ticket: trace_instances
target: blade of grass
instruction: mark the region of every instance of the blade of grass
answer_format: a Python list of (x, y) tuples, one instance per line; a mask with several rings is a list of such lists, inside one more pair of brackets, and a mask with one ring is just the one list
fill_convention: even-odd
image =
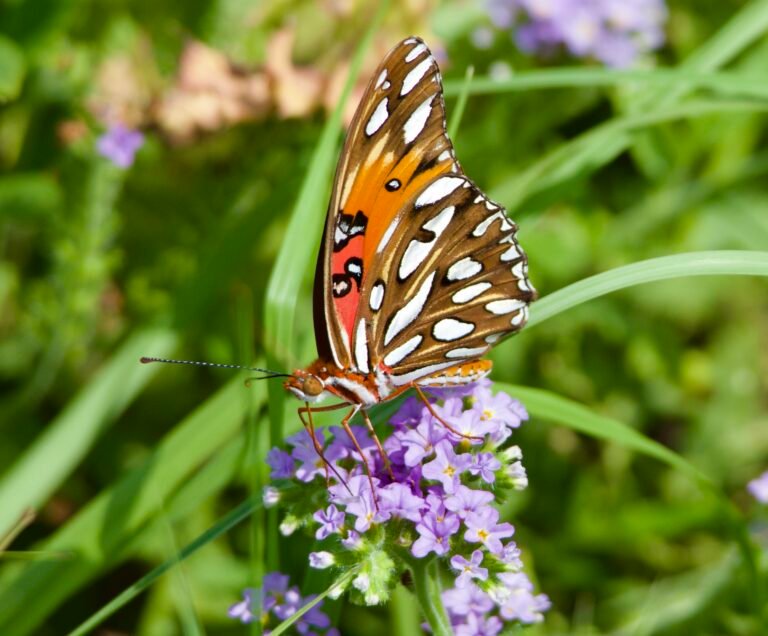
[(471, 88), (474, 71), (474, 66), (469, 66), (466, 70), (465, 76), (460, 89), (457, 93), (458, 97), (456, 105), (450, 120), (448, 131), (449, 138), (455, 143), (459, 127), (466, 105)]
[(151, 351), (160, 357), (171, 353), (176, 344), (176, 338), (172, 331), (162, 328), (153, 328), (137, 332), (125, 342), (111, 360), (46, 429), (0, 479), (0, 534), (6, 533), (27, 507), (37, 508), (47, 500), (63, 480), (82, 460), (104, 427), (118, 418), (159, 369), (154, 367), (138, 364), (139, 357)]
[(183, 548), (172, 558), (162, 563), (117, 596), (86, 621), (70, 632), (68, 636), (80, 636), (89, 633), (102, 622), (150, 586), (159, 578), (175, 566), (215, 539), (227, 532), (247, 518), (262, 505), (260, 501), (247, 500), (231, 511), (218, 522)]
[(737, 72), (699, 72), (682, 68), (661, 68), (650, 70), (619, 70), (599, 68), (554, 68), (545, 70), (523, 71), (503, 80), (489, 77), (478, 77), (473, 80), (471, 86), (465, 89), (466, 81), (446, 81), (445, 92), (447, 97), (460, 96), (466, 91), (470, 95), (489, 95), (545, 89), (607, 87), (613, 87), (631, 84), (651, 87), (673, 83), (681, 88), (710, 90), (729, 98), (743, 98), (768, 99), (768, 77), (764, 74)]
[(280, 623), (275, 629), (270, 632), (270, 636), (278, 636), (283, 633), (298, 621), (303, 615), (322, 601), (330, 594), (339, 588), (345, 589), (356, 574), (356, 570), (354, 569), (345, 573), (323, 592), (303, 606), (287, 619)]
[[(297, 245), (298, 237), (320, 237), (323, 217), (321, 211), (328, 198), (332, 172), (337, 153), (338, 141), (342, 128), (342, 116), (344, 107), (353, 87), (374, 34), (385, 14), (389, 2), (380, 2), (375, 15), (354, 54), (347, 79), (338, 104), (326, 123), (313, 153), (308, 170), (296, 200), (285, 235), (285, 239), (276, 259), (266, 292), (264, 340), (269, 368), (283, 369), (289, 361), (280, 353), (293, 350), (295, 315), (302, 284), (316, 259), (316, 251), (306, 245)], [(270, 424), (270, 445), (279, 445), (283, 439), (283, 408), (285, 393), (280, 386), (270, 385), (269, 390)]]
[(768, 104), (763, 102), (704, 100), (696, 100), (662, 110), (656, 110), (616, 117), (559, 146), (518, 175), (493, 189), (493, 198), (504, 201), (509, 210), (517, 209), (525, 198), (561, 183), (582, 173), (590, 173), (609, 162), (626, 149), (631, 139), (630, 133), (650, 127), (677, 120), (730, 112), (751, 112), (768, 111)]
[(256, 383), (251, 389), (245, 389), (240, 379), (234, 379), (173, 429), (144, 463), (100, 495), (41, 546), (45, 550), (70, 551), (78, 557), (65, 564), (49, 563), (34, 563), (21, 570), (8, 570), (0, 580), (0, 633), (11, 633), (21, 636), (34, 630), (45, 617), (74, 592), (92, 580), (157, 516), (157, 497), (170, 498), (171, 494), (193, 479), (200, 466), (240, 430), (245, 407), (239, 392), (246, 390), (255, 392), (254, 401), (264, 403), (264, 387)]
[(532, 305), (528, 326), (536, 325), (560, 313), (587, 301), (627, 287), (678, 277), (724, 275), (768, 276), (768, 252), (748, 251), (706, 251), (672, 255), (638, 262), (595, 275), (577, 282), (546, 296)]
[(681, 456), (666, 447), (643, 435), (620, 421), (595, 413), (583, 405), (545, 390), (515, 385), (506, 385), (502, 383), (495, 383), (498, 388), (519, 399), (532, 416), (550, 420), (579, 432), (601, 439), (613, 442), (640, 453), (657, 459), (703, 483), (712, 484), (709, 477)]

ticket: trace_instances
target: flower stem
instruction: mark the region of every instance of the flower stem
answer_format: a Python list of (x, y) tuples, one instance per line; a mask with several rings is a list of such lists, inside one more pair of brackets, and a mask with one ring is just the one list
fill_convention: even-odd
[(442, 589), (437, 569), (437, 563), (433, 561), (427, 564), (420, 560), (416, 560), (411, 563), (415, 592), (423, 613), (429, 625), (434, 636), (452, 636), (453, 632), (442, 602), (441, 595)]

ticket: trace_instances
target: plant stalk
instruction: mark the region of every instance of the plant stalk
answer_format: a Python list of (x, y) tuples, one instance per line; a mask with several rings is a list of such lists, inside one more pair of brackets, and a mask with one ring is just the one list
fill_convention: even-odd
[(429, 625), (434, 636), (453, 636), (453, 632), (441, 598), (442, 588), (437, 569), (436, 561), (425, 563), (420, 560), (415, 560), (411, 567), (414, 585), (414, 590), (423, 614)]

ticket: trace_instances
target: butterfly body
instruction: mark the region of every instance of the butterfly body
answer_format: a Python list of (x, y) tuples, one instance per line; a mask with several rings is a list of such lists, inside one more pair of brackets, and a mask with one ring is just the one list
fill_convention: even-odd
[[(298, 411), (312, 432), (311, 411), (352, 406), (342, 425), (360, 410), (368, 423), (367, 408), (394, 398), (412, 388), (426, 401), (420, 387), (441, 387), (474, 382), (490, 373), (492, 362), (480, 359), (498, 340), (521, 329), (528, 318), (528, 306), (537, 296), (528, 279), (527, 259), (516, 239), (517, 226), (461, 170), (446, 131), (442, 84), (437, 64), (423, 40), (413, 37), (401, 42), (385, 57), (367, 87), (351, 125), (338, 164), (315, 275), (314, 318), (318, 360), (291, 376), (284, 387), (306, 404)], [(322, 407), (314, 406), (332, 395), (342, 404)]]

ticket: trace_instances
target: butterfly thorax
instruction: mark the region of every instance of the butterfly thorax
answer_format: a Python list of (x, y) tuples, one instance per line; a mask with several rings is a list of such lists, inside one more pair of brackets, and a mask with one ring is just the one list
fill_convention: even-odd
[(323, 401), (330, 396), (334, 396), (348, 403), (368, 406), (379, 403), (385, 398), (388, 391), (381, 391), (381, 378), (371, 373), (365, 374), (349, 369), (342, 369), (333, 363), (320, 359), (314, 362), (305, 369), (296, 370), (291, 378), (283, 385), (300, 400), (313, 404)]

